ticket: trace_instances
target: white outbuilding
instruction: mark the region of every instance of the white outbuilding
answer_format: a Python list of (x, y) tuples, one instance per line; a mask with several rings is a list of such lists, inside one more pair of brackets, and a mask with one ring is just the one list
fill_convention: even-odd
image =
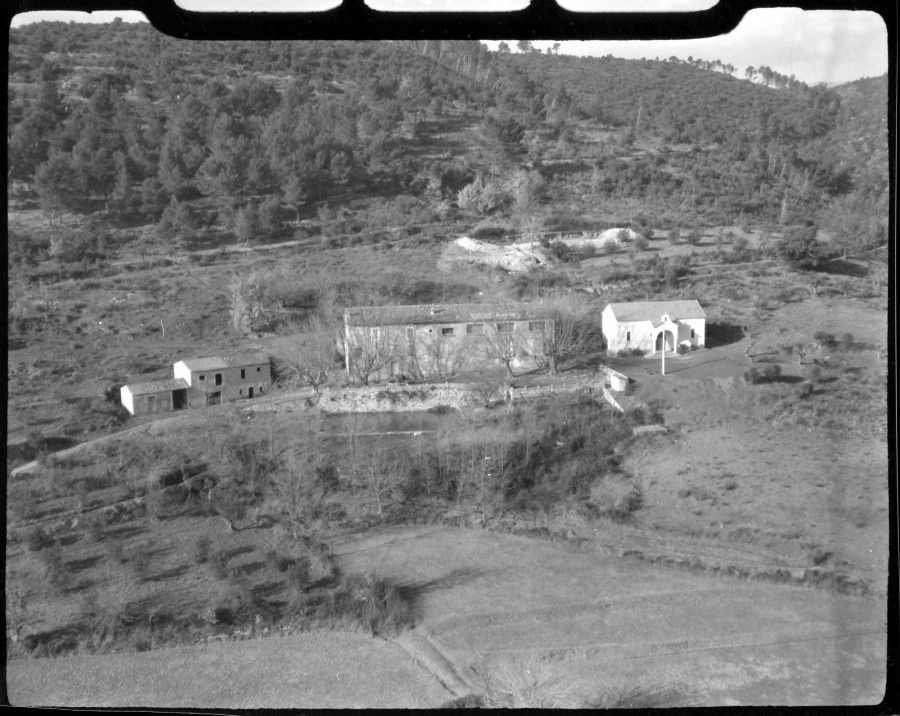
[(602, 313), (602, 329), (609, 355), (616, 355), (632, 349), (639, 349), (651, 355), (662, 351), (689, 350), (705, 345), (706, 314), (697, 300), (677, 300), (673, 301), (654, 301), (608, 304)]

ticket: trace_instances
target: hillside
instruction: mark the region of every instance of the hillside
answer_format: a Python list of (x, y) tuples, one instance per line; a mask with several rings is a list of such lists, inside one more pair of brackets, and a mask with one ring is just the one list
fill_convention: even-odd
[[(7, 648), (24, 702), (87, 703), (98, 683), (111, 704), (129, 705), (142, 663), (166, 680), (157, 651), (174, 647), (202, 682), (180, 678), (170, 697), (182, 705), (214, 689), (227, 704), (280, 706), (296, 692), (321, 705), (433, 705), (467, 694), (452, 683), (477, 670), (476, 704), (508, 706), (519, 702), (493, 676), (521, 650), (564, 674), (537, 685), (574, 687), (568, 701), (550, 693), (542, 704), (633, 705), (859, 701), (879, 696), (889, 527), (887, 484), (888, 287), (886, 81), (881, 77), (831, 89), (809, 87), (764, 67), (741, 70), (708, 60), (629, 60), (490, 51), (478, 42), (185, 42), (162, 36), (148, 25), (35, 23), (9, 32), (8, 159)], [(271, 392), (169, 414), (130, 414), (120, 403), (122, 385), (169, 378), (175, 361), (250, 349), (269, 355)], [(525, 361), (505, 318), (420, 332), (436, 371), (399, 366), (418, 349), (418, 332), (373, 331), (378, 346), (349, 340), (345, 307), (468, 303), (498, 306), (540, 302), (522, 328), (535, 348)], [(692, 300), (703, 306), (705, 325), (676, 351), (611, 350), (600, 319), (606, 303)], [(279, 654), (275, 670), (256, 680), (243, 665), (251, 654)], [(304, 659), (334, 664), (344, 649), (354, 658), (338, 671), (302, 670)], [(217, 657), (244, 679), (215, 690)], [(602, 391), (610, 369), (628, 377), (624, 395)], [(297, 676), (287, 696), (267, 690), (283, 669)], [(106, 679), (93, 676), (118, 654), (137, 651)], [(462, 350), (485, 353), (481, 361), (457, 361)], [(353, 665), (383, 657), (382, 670)], [(232, 645), (278, 634), (269, 644)], [(831, 678), (849, 662), (853, 677)]]

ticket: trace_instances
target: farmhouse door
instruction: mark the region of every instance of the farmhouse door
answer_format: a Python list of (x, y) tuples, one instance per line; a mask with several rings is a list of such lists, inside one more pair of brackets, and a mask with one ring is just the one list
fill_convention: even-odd
[(250, 386), (248, 389), (248, 398), (252, 399), (254, 396), (254, 387)]
[(187, 389), (177, 389), (172, 391), (173, 410), (181, 410), (186, 408), (188, 403), (187, 396)]

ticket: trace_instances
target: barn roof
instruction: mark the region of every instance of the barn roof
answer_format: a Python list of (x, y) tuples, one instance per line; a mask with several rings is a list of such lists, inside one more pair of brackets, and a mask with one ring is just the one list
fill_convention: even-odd
[(344, 310), (344, 320), (347, 325), (368, 326), (453, 323), (471, 321), (500, 320), (525, 320), (548, 317), (548, 311), (543, 305), (534, 303), (505, 303), (503, 304), (439, 304), (351, 307)]
[(612, 303), (608, 305), (617, 321), (648, 321), (657, 322), (663, 314), (668, 313), (673, 320), (686, 319), (707, 318), (705, 313), (697, 300), (676, 300), (674, 301), (652, 301), (621, 303)]
[(191, 372), (223, 369), (231, 367), (237, 367), (267, 363), (269, 359), (266, 354), (254, 352), (235, 352), (222, 355), (184, 359), (181, 361)]
[(179, 378), (177, 379), (168, 379), (149, 381), (141, 383), (129, 384), (125, 386), (133, 396), (162, 392), (166, 392), (181, 389), (186, 389), (190, 387), (184, 379)]

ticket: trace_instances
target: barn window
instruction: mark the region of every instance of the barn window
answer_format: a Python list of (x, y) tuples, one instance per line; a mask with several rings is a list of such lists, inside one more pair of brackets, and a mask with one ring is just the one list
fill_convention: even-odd
[(467, 324), (466, 331), (467, 334), (484, 334), (484, 324), (480, 323), (474, 324)]
[(691, 330), (691, 334), (690, 334), (692, 339), (695, 338), (695, 329), (692, 328)]
[(203, 375), (199, 375), (198, 378), (200, 381), (204, 381), (205, 380), (205, 376)]
[(257, 367), (257, 372), (260, 372), (261, 371), (261, 367)]
[(506, 322), (502, 323), (497, 323), (497, 333), (512, 333), (514, 329), (514, 323), (510, 322)]
[(631, 339), (631, 333), (632, 332), (628, 331), (626, 333), (626, 341), (630, 341)]
[(215, 385), (219, 386), (222, 385), (222, 374), (220, 373), (216, 373), (215, 376)]
[(239, 395), (243, 395), (243, 390), (241, 389), (239, 389)]
[(452, 327), (442, 327), (441, 330), (441, 335), (453, 335), (454, 333), (454, 328)]
[(241, 376), (240, 374), (241, 379), (245, 379), (245, 369), (241, 369)]
[(543, 331), (545, 325), (544, 321), (534, 321), (529, 323), (529, 331), (533, 332), (538, 331)]

